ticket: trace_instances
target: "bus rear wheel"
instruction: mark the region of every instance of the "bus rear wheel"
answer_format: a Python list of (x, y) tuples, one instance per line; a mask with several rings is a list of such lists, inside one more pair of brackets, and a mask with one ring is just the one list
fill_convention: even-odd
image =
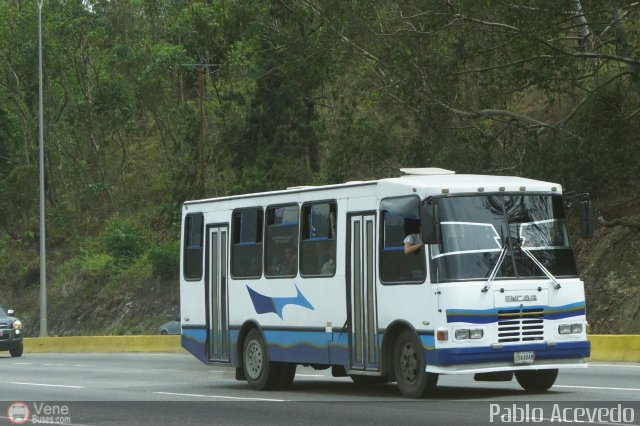
[(248, 333), (244, 341), (243, 348), (243, 367), (245, 376), (248, 383), (251, 387), (257, 390), (270, 390), (276, 388), (278, 384), (279, 374), (280, 369), (278, 363), (269, 362), (268, 348), (262, 334), (256, 329), (251, 329)]
[(547, 369), (545, 370), (524, 370), (516, 371), (515, 375), (518, 382), (527, 392), (543, 392), (552, 387), (556, 380), (558, 373), (558, 369)]
[(435, 391), (438, 379), (438, 375), (433, 373), (427, 373), (422, 343), (414, 332), (405, 330), (400, 333), (395, 343), (393, 360), (395, 377), (400, 391), (404, 396), (412, 398), (421, 398)]

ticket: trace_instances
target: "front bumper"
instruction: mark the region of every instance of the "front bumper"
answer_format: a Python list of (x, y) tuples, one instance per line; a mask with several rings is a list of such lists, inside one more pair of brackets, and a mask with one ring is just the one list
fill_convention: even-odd
[[(8, 329), (2, 329), (0, 331), (3, 335), (0, 335), (0, 351), (6, 351), (14, 348), (20, 346), (23, 342), (22, 330)], [(16, 334), (16, 331), (19, 331), (19, 334)]]
[[(577, 341), (573, 342), (561, 342), (551, 345), (547, 343), (516, 345), (507, 345), (497, 348), (490, 347), (446, 348), (425, 351), (427, 371), (435, 372), (464, 373), (546, 368), (559, 368), (571, 366), (575, 367), (586, 366), (584, 359), (590, 357), (590, 341)], [(535, 355), (535, 361), (531, 364), (514, 364), (514, 352), (525, 352), (532, 351)]]

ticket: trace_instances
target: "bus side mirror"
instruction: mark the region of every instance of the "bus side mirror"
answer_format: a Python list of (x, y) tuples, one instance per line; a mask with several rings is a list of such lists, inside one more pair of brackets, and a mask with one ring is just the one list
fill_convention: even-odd
[(583, 200), (579, 202), (580, 223), (581, 237), (588, 239), (594, 237), (594, 221), (593, 208), (591, 200)]
[(441, 240), (440, 225), (437, 216), (435, 204), (423, 203), (421, 206), (420, 212), (422, 232), (422, 239), (425, 244), (440, 244)]

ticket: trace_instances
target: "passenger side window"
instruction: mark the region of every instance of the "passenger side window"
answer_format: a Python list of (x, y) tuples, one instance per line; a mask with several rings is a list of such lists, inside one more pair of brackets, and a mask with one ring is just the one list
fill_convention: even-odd
[(419, 197), (415, 196), (385, 198), (381, 202), (381, 227), (379, 273), (380, 279), (383, 284), (407, 283), (422, 283), (426, 277), (426, 260), (424, 247), (412, 254), (404, 254), (404, 239), (411, 234), (420, 234)]
[(263, 212), (261, 208), (253, 208), (233, 211), (232, 236), (231, 265), (231, 273), (234, 278), (259, 278), (262, 274), (262, 250), (263, 246), (262, 242), (263, 230)]
[(190, 214), (185, 217), (184, 228), (183, 272), (185, 280), (201, 280), (203, 272), (203, 240), (204, 228), (203, 230), (204, 219), (202, 214)]
[(285, 205), (287, 206), (268, 207), (266, 213), (267, 219), (265, 234), (266, 243), (265, 252), (265, 276), (270, 277), (292, 277), (297, 275), (298, 269), (298, 235), (299, 231), (298, 214), (298, 205)]
[(334, 276), (336, 269), (336, 229), (337, 207), (335, 202), (326, 202), (314, 204), (303, 205), (302, 210), (301, 243), (301, 258), (300, 262), (301, 274), (308, 277), (319, 276)]

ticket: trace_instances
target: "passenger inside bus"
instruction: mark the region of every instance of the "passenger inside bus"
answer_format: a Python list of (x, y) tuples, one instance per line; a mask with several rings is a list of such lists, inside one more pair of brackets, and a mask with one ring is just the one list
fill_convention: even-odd
[(405, 220), (405, 229), (409, 232), (403, 241), (404, 245), (404, 254), (418, 254), (420, 250), (424, 245), (422, 241), (422, 227), (413, 221)]
[(297, 255), (293, 246), (291, 245), (286, 245), (283, 249), (277, 250), (273, 250), (281, 254), (273, 256), (272, 266), (270, 268), (270, 275), (279, 276), (286, 276), (295, 275), (297, 272)]
[(284, 259), (283, 270), (286, 271), (286, 275), (294, 275), (298, 269), (296, 264), (297, 260), (297, 256), (294, 251), (294, 250), (291, 246), (287, 246), (284, 252), (285, 254)]
[(320, 269), (320, 275), (334, 275), (336, 266), (333, 256), (333, 252), (332, 247), (328, 245), (324, 245), (322, 254), (321, 258), (323, 261), (322, 265)]

